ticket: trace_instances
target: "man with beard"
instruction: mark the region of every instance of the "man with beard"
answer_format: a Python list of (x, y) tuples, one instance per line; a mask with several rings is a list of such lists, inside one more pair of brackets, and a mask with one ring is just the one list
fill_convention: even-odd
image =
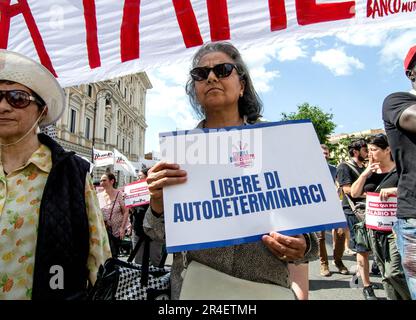
[(350, 160), (347, 161), (340, 164), (337, 169), (337, 180), (339, 185), (342, 189), (343, 195), (342, 203), (343, 209), (350, 232), (350, 246), (357, 254), (357, 274), (353, 276), (354, 282), (360, 275), (364, 286), (363, 293), (365, 300), (377, 300), (370, 282), (369, 271), (368, 249), (360, 245), (356, 244), (355, 240), (354, 225), (359, 222), (350, 205), (350, 201), (355, 205), (359, 202), (364, 200), (361, 198), (351, 198), (351, 186), (365, 169), (364, 162), (368, 155), (367, 143), (363, 140), (359, 140), (350, 144), (349, 149)]
[(416, 45), (410, 48), (405, 58), (404, 63), (405, 74), (411, 82), (412, 88), (409, 92), (398, 92), (391, 94), (384, 100), (383, 107), (383, 118), (386, 132), (388, 139), (396, 165), (399, 177), (398, 188), (398, 197), (397, 220), (393, 228), (397, 236), (397, 246), (401, 255), (402, 263), (408, 286), (413, 300), (416, 300), (416, 190), (416, 167), (415, 163), (416, 151)]

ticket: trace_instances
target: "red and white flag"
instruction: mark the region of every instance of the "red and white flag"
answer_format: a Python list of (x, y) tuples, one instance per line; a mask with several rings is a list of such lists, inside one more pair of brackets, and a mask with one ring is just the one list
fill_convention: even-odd
[(35, 0), (0, 0), (0, 47), (19, 52), (42, 62), (58, 79), (63, 87), (109, 79), (142, 71), (151, 66), (156, 66), (162, 63), (188, 59), (201, 44), (210, 41), (229, 40), (240, 48), (286, 41), (290, 38), (320, 37), (339, 31), (354, 30), (358, 33), (365, 33), (368, 28), (390, 28), (414, 25), (416, 8), (414, 0), (357, 0), (351, 1), (329, 0), (146, 0), (87, 0), (79, 1), (61, 0), (52, 2)]

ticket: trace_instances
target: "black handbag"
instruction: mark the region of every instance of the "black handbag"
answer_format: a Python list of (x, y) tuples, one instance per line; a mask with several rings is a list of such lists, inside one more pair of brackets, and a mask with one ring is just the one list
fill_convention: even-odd
[(354, 232), (355, 236), (355, 243), (360, 246), (366, 249), (367, 250), (371, 250), (371, 246), (369, 237), (368, 232), (365, 225), (365, 221), (363, 220), (353, 225)]
[[(151, 239), (146, 235), (142, 235), (126, 262), (113, 258), (108, 258), (104, 264), (100, 266), (95, 283), (89, 294), (90, 300), (170, 300), (170, 275), (171, 267), (164, 266), (167, 255), (166, 250), (158, 267), (149, 265), (150, 247)], [(132, 262), (142, 244), (144, 245), (142, 265), (133, 263)]]

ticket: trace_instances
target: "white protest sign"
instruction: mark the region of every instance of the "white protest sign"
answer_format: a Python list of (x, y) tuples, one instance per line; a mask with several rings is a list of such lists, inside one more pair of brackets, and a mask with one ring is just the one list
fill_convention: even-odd
[(392, 228), (397, 219), (396, 217), (397, 207), (397, 197), (391, 194), (388, 199), (382, 202), (380, 199), (379, 193), (374, 193), (368, 192), (366, 198), (366, 208), (365, 221), (366, 227), (370, 229), (389, 232), (392, 231)]
[(260, 240), (263, 235), (275, 230), (290, 236), (309, 232), (346, 226), (345, 219), (335, 187), (313, 126), (309, 120), (274, 123), (265, 123), (237, 128), (219, 129), (199, 129), (160, 134), (162, 160), (179, 164), (182, 169), (187, 171), (187, 183), (165, 187), (163, 197), (167, 248), (168, 252), (174, 252), (224, 246)]
[(114, 154), (112, 151), (104, 150), (99, 150), (94, 148), (94, 163), (95, 167), (99, 167), (113, 165), (114, 163)]
[(19, 52), (39, 61), (55, 75), (63, 87), (110, 79), (142, 71), (149, 67), (180, 60), (188, 61), (197, 48), (206, 42), (228, 40), (241, 49), (253, 46), (283, 43), (289, 39), (317, 37), (345, 31), (363, 34), (370, 31), (412, 26), (414, 22), (416, 7), (413, 0), (268, 0), (126, 0), (122, 1), (110, 0), (57, 0), (51, 1), (29, 0), (1, 0), (0, 5), (0, 47)]
[(146, 180), (139, 180), (125, 186), (124, 188), (125, 198), (125, 205), (127, 208), (144, 205), (149, 203), (150, 201), (150, 192), (149, 194), (148, 186)]
[(128, 160), (128, 158), (116, 149), (114, 147), (114, 171), (123, 171), (124, 173), (125, 174), (133, 176), (137, 176), (136, 170), (132, 163)]

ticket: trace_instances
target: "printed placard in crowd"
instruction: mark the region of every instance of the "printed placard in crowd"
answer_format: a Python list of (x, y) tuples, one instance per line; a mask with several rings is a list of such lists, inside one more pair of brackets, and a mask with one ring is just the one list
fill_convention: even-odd
[(396, 217), (397, 207), (397, 197), (391, 194), (388, 199), (382, 202), (380, 199), (379, 193), (374, 193), (368, 192), (366, 198), (366, 210), (365, 219), (366, 227), (370, 229), (389, 232), (392, 231), (392, 228), (397, 219)]
[(114, 165), (114, 154), (112, 151), (106, 150), (99, 150), (94, 148), (93, 150), (94, 158), (94, 163), (95, 167), (100, 167), (105, 166)]
[(288, 235), (295, 235), (309, 232), (346, 226), (345, 219), (335, 187), (313, 126), (309, 120), (298, 120), (285, 122), (265, 123), (249, 126), (220, 129), (199, 129), (166, 133), (160, 134), (162, 160), (179, 164), (182, 169), (187, 171), (187, 183), (165, 187), (163, 197), (167, 248), (168, 252), (174, 252), (232, 245), (261, 240), (262, 235), (275, 231)]
[(125, 205), (127, 208), (139, 206), (147, 204), (150, 202), (150, 195), (148, 187), (148, 185), (145, 179), (141, 180), (139, 180), (129, 184), (124, 187), (125, 199)]

